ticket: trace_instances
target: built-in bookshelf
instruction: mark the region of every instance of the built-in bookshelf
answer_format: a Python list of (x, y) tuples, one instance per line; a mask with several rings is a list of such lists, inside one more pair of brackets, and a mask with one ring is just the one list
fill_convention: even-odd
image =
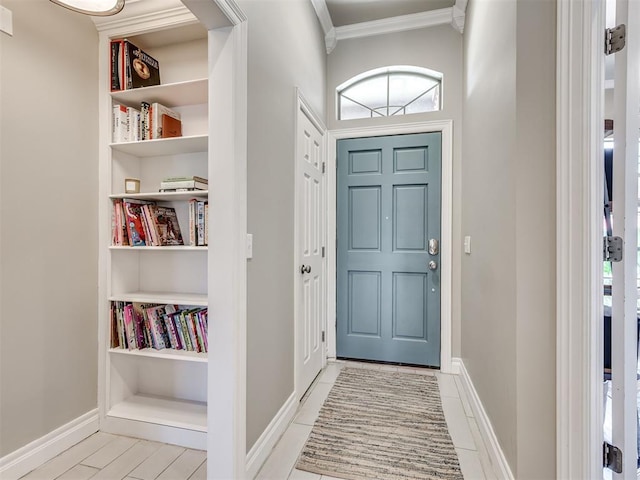
[[(246, 325), (246, 275), (247, 101), (247, 18), (234, 0), (145, 0), (128, 2), (122, 12), (112, 17), (92, 17), (99, 32), (99, 239), (99, 427), (102, 431), (208, 450), (208, 462), (215, 475), (236, 478), (245, 477)], [(207, 353), (171, 348), (124, 348), (111, 342), (110, 308), (113, 302), (166, 305), (209, 311)], [(156, 246), (136, 246), (113, 244), (114, 204), (128, 199), (173, 208), (184, 240), (191, 237), (187, 230), (195, 202), (207, 202), (210, 227), (203, 228), (211, 243)], [(160, 84), (113, 92), (110, 67), (111, 40), (127, 39), (159, 62)], [(169, 138), (165, 138), (165, 123), (157, 138), (151, 140), (112, 128), (112, 116), (122, 120), (122, 106), (129, 117), (143, 103), (159, 103), (179, 114), (180, 126), (166, 118)], [(209, 180), (200, 190), (178, 191), (182, 187), (161, 185), (185, 176)], [(165, 114), (178, 121), (178, 115)]]
[[(207, 415), (207, 375), (208, 355), (202, 339), (206, 334), (206, 313), (209, 305), (208, 290), (208, 246), (190, 244), (190, 202), (208, 202), (209, 190), (160, 192), (160, 183), (168, 177), (198, 176), (207, 179), (209, 174), (208, 40), (206, 28), (199, 26), (187, 12), (181, 12), (170, 26), (136, 24), (134, 33), (111, 31), (101, 34), (101, 49), (109, 50), (110, 40), (126, 38), (159, 62), (161, 85), (111, 92), (106, 77), (101, 80), (102, 115), (101, 192), (101, 263), (104, 267), (104, 282), (101, 299), (101, 430), (130, 435), (206, 449)], [(148, 237), (145, 245), (114, 244), (115, 207), (126, 202), (151, 205), (173, 213), (171, 227), (177, 221), (183, 243), (152, 245)], [(118, 105), (139, 109), (143, 101), (150, 104), (157, 102), (180, 114), (182, 136), (135, 141), (113, 142), (113, 106)], [(180, 324), (168, 322), (169, 312), (163, 319), (147, 319), (147, 310), (154, 311), (152, 306), (174, 306), (183, 312), (193, 312), (193, 323), (178, 335), (174, 328), (172, 338), (169, 330)], [(123, 317), (112, 313), (126, 304), (132, 309), (136, 306), (133, 342), (122, 336)], [(139, 180), (139, 191), (132, 193), (125, 190), (125, 179)], [(109, 72), (109, 55), (102, 55), (102, 78)], [(180, 335), (190, 335), (193, 342), (180, 346)], [(181, 32), (188, 32), (182, 42)]]

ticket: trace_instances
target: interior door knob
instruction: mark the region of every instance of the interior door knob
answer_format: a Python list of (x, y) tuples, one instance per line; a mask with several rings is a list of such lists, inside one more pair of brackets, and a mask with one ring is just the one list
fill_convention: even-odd
[(303, 264), (300, 269), (300, 270), (302, 274), (307, 273), (311, 273), (311, 267), (310, 265), (306, 265), (306, 266)]
[(433, 271), (437, 269), (438, 265), (437, 266), (437, 262), (432, 260), (428, 264), (428, 268)]

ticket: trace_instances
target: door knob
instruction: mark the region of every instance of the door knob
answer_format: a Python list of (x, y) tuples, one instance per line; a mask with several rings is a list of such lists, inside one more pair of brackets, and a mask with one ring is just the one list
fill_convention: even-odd
[(428, 264), (428, 268), (432, 271), (436, 270), (438, 267), (437, 262), (432, 260)]
[(302, 274), (307, 273), (311, 273), (311, 267), (310, 265), (306, 265), (306, 266), (303, 264), (300, 269), (300, 270)]

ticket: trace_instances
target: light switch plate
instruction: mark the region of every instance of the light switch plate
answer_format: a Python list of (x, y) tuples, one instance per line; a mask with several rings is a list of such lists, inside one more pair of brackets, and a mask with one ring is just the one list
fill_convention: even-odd
[(251, 259), (253, 255), (253, 235), (251, 234), (247, 234), (246, 239), (246, 257), (247, 259)]
[(471, 237), (469, 236), (465, 236), (464, 239), (464, 250), (465, 254), (470, 254), (471, 252)]
[(5, 33), (13, 37), (13, 28), (12, 15), (12, 11), (0, 5), (0, 31)]

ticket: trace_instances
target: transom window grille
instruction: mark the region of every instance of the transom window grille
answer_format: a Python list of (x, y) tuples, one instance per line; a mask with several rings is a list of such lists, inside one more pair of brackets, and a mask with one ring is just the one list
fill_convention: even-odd
[(442, 74), (425, 68), (406, 66), (394, 66), (369, 71), (352, 78), (337, 88), (338, 106), (338, 119), (342, 120), (393, 116), (441, 110), (441, 92)]

